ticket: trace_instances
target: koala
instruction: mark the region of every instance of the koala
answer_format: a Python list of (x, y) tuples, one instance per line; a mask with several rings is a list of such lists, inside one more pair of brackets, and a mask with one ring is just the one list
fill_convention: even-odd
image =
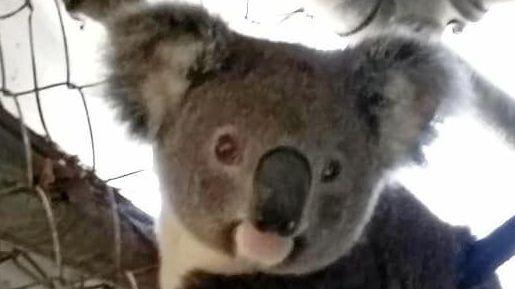
[(391, 172), (408, 163), (422, 160), (421, 147), (433, 138), (433, 123), (464, 107), (474, 107), (487, 122), (504, 133), (511, 142), (515, 134), (515, 106), (511, 98), (491, 85), (455, 55), (437, 44), (406, 33), (391, 33), (367, 38), (344, 50), (320, 51), (297, 45), (252, 38), (230, 30), (223, 21), (197, 6), (175, 3), (153, 5), (141, 3), (134, 5), (124, 5), (109, 17), (99, 18), (107, 28), (109, 40), (107, 60), (110, 68), (107, 97), (135, 135), (152, 143), (162, 194), (162, 210), (157, 227), (161, 258), (160, 281), (162, 289), (188, 288), (187, 277), (196, 272), (230, 275), (254, 273), (277, 275), (302, 275), (322, 270), (349, 253), (360, 237), (374, 210), (378, 197), (388, 184)]

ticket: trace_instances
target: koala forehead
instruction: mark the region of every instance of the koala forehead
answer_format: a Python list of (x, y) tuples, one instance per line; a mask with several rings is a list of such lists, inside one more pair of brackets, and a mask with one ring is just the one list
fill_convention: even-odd
[[(314, 140), (332, 134), (334, 139), (338, 134), (349, 134), (361, 125), (357, 119), (355, 92), (345, 87), (348, 83), (346, 79), (350, 73), (346, 73), (344, 54), (324, 54), (286, 44), (266, 42), (248, 39), (240, 40), (226, 52), (227, 56), (220, 68), (213, 76), (191, 74), (190, 79), (193, 84), (184, 96), (177, 112), (173, 116), (175, 124), (168, 127), (171, 133), (211, 132), (218, 127), (230, 125), (248, 130), (257, 136), (264, 134), (280, 134), (284, 137), (303, 138)], [(343, 69), (334, 69), (335, 64), (327, 65), (330, 61), (340, 62)], [(196, 78), (203, 78), (200, 83)], [(360, 133), (367, 133), (363, 128)]]

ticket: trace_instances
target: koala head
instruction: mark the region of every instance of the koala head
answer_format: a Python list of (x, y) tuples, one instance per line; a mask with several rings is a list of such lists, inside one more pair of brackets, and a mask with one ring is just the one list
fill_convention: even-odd
[(392, 36), (369, 39), (354, 47), (342, 51), (324, 52), (293, 45), (249, 38), (229, 31), (225, 25), (199, 8), (175, 4), (130, 9), (109, 23), (111, 77), (109, 95), (122, 118), (128, 120), (134, 133), (153, 143), (165, 204), (171, 208), (180, 223), (203, 244), (230, 258), (245, 260), (260, 271), (281, 274), (298, 274), (318, 270), (339, 258), (352, 247), (369, 219), (382, 184), (392, 169), (416, 156), (443, 99), (454, 91), (453, 70), (444, 64), (449, 57), (438, 48), (413, 39)]

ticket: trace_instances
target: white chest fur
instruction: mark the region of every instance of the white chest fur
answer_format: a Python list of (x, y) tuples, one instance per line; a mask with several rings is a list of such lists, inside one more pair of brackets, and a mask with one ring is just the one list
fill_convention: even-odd
[(196, 270), (200, 270), (213, 273), (226, 274), (239, 274), (251, 271), (252, 266), (242, 260), (225, 255), (210, 248), (200, 241), (187, 230), (182, 225), (169, 207), (165, 204), (162, 208), (161, 216), (158, 222), (157, 231), (160, 253), (160, 283), (161, 289), (178, 289), (182, 287), (182, 279), (190, 272)]

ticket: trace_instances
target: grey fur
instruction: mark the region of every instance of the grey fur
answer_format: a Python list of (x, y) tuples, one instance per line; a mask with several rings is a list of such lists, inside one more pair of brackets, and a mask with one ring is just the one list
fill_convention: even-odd
[[(509, 135), (513, 136), (514, 105), (512, 100), (476, 80), (475, 74), (454, 55), (440, 46), (409, 35), (389, 34), (366, 39), (349, 49), (331, 52), (316, 51), (301, 46), (255, 39), (236, 34), (201, 8), (180, 4), (169, 4), (156, 6), (144, 5), (126, 9), (108, 22), (111, 78), (108, 96), (137, 135), (145, 137), (155, 145), (155, 154), (165, 203), (186, 229), (209, 248), (230, 257), (234, 255), (233, 230), (244, 217), (252, 216), (253, 183), (260, 157), (279, 147), (292, 147), (305, 157), (310, 167), (311, 182), (306, 200), (302, 199), (302, 216), (295, 236), (296, 246), (291, 257), (277, 266), (258, 269), (270, 273), (303, 273), (319, 270), (347, 253), (359, 237), (373, 210), (379, 193), (390, 171), (411, 161), (420, 159), (420, 147), (431, 138), (431, 124), (462, 106), (471, 104), (486, 112), (489, 120)], [(229, 136), (234, 144), (235, 156), (230, 163), (221, 163), (215, 154), (215, 146), (222, 136)], [(322, 178), (327, 165), (337, 162), (339, 173), (328, 182)]]

